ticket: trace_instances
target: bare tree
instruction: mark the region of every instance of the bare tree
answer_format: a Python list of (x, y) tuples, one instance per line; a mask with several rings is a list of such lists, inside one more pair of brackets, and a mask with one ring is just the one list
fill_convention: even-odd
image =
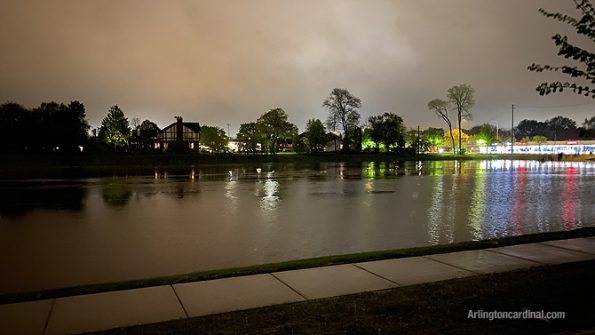
[[(458, 127), (459, 131), (462, 131), (461, 127), (461, 123), (462, 119), (471, 120), (471, 108), (475, 105), (474, 95), (475, 91), (470, 85), (462, 84), (460, 85), (451, 87), (447, 92), (447, 97), (453, 109), (457, 113)], [(462, 135), (459, 138), (459, 153), (462, 153)]]
[(361, 100), (353, 95), (346, 89), (334, 88), (331, 93), (324, 101), (322, 105), (324, 107), (329, 111), (329, 116), (327, 120), (327, 126), (331, 129), (335, 130), (338, 125), (343, 129), (343, 149), (348, 152), (349, 148), (349, 130), (356, 127), (361, 116), (356, 109), (361, 107)]
[(136, 117), (133, 117), (130, 123), (131, 128), (132, 126), (132, 130), (133, 130), (137, 129), (140, 125), (141, 123), (140, 118)]
[(448, 114), (449, 106), (449, 102), (439, 99), (434, 99), (429, 102), (428, 105), (429, 110), (433, 112), (440, 117), (445, 121), (449, 128), (449, 133), (452, 141), (453, 153), (455, 155), (455, 142), (452, 130), (452, 123), (450, 119)]

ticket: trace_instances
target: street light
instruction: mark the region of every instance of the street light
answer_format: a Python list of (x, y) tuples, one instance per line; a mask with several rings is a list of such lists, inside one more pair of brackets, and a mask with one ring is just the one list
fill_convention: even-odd
[(499, 142), (498, 126), (498, 122), (494, 120), (490, 120), (491, 124), (492, 122), (495, 123), (496, 127), (496, 133), (497, 131), (496, 138), (498, 144)]

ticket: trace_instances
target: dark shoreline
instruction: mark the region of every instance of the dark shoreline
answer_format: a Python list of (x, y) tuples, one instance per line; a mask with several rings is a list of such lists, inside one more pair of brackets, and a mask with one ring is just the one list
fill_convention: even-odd
[[(305, 154), (281, 153), (276, 155), (172, 153), (154, 152), (133, 152), (129, 153), (119, 152), (112, 153), (106, 152), (98, 153), (63, 154), (45, 153), (23, 154), (0, 154), (0, 179), (47, 178), (57, 178), (61, 179), (135, 175), (144, 176), (154, 175), (156, 169), (166, 169), (175, 172), (187, 173), (189, 169), (199, 167), (220, 166), (276, 164), (291, 164), (298, 167), (311, 167), (321, 163), (341, 162), (351, 164), (370, 162), (444, 161), (489, 160), (523, 160), (558, 161), (557, 155), (539, 155), (505, 154), (492, 155), (482, 154), (469, 154), (462, 156), (454, 157), (449, 154), (429, 154), (413, 155), (406, 153), (325, 153)], [(563, 156), (562, 161), (568, 161), (595, 162), (595, 156)]]

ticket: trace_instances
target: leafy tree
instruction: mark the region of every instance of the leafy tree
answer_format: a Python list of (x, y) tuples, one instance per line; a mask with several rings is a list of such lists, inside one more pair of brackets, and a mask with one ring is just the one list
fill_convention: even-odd
[(296, 134), (292, 140), (293, 147), (293, 151), (297, 153), (300, 153), (311, 152), (312, 150), (309, 145), (306, 132), (305, 132), (301, 134)]
[(322, 151), (327, 141), (327, 137), (324, 125), (319, 119), (312, 119), (307, 122), (306, 126), (306, 130), (304, 134), (307, 141), (307, 145), (310, 152)]
[(239, 131), (236, 136), (239, 142), (243, 143), (243, 150), (249, 151), (255, 154), (258, 148), (258, 144), (261, 143), (261, 138), (257, 123), (253, 122), (249, 123), (245, 123), (240, 125)]
[(3, 141), (5, 150), (42, 150), (47, 149), (63, 151), (78, 151), (80, 146), (87, 142), (89, 126), (85, 118), (85, 108), (83, 104), (77, 101), (72, 101), (67, 105), (55, 102), (47, 102), (32, 110), (28, 110), (16, 103), (6, 103), (0, 106), (0, 137)]
[(421, 146), (420, 143), (422, 141), (420, 133), (418, 137), (418, 132), (416, 128), (411, 128), (409, 129), (405, 129), (403, 133), (404, 142), (404, 146), (408, 148), (410, 148), (416, 151), (417, 151), (418, 145)]
[(289, 141), (292, 139), (293, 135), (297, 133), (297, 127), (293, 124), (287, 121), (288, 118), (286, 112), (280, 108), (276, 108), (262, 115), (257, 121), (258, 130), (261, 134), (260, 138), (267, 142), (270, 154), (275, 154), (281, 141)]
[(383, 113), (385, 114), (370, 117), (368, 121), (371, 128), (371, 137), (374, 142), (376, 142), (377, 146), (381, 143), (383, 144), (388, 151), (392, 147), (404, 147), (404, 138), (405, 128), (403, 124), (403, 119), (398, 115), (391, 113)]
[(60, 116), (56, 119), (60, 123), (57, 127), (62, 133), (57, 144), (64, 150), (77, 150), (79, 145), (85, 143), (88, 137), (88, 131), (90, 127), (86, 120), (85, 106), (78, 101), (72, 101), (68, 105), (61, 108)]
[[(353, 95), (346, 89), (335, 88), (331, 92), (329, 96), (324, 100), (322, 106), (328, 110), (329, 114), (327, 121), (328, 128), (334, 131), (340, 128), (343, 132), (343, 151), (349, 151), (350, 134), (358, 136), (356, 131), (352, 130), (357, 127), (360, 117), (360, 115), (356, 109), (361, 108), (361, 100)], [(361, 130), (359, 133), (360, 141), (361, 143)]]
[(575, 121), (563, 116), (557, 116), (542, 123), (535, 120), (522, 120), (515, 129), (515, 139), (521, 139), (526, 137), (545, 136), (550, 139), (555, 141), (559, 138), (575, 138), (579, 132)]
[[(559, 91), (562, 92), (564, 88), (570, 88), (574, 93), (581, 94), (595, 98), (595, 87), (587, 85), (595, 85), (595, 53), (588, 51), (589, 48), (585, 49), (568, 42), (568, 37), (560, 34), (555, 34), (552, 38), (556, 46), (559, 48), (558, 55), (568, 59), (572, 59), (581, 64), (582, 69), (577, 66), (556, 66), (532, 64), (527, 68), (531, 71), (538, 72), (548, 71), (561, 72), (583, 82), (590, 83), (583, 86), (581, 84), (566, 82), (545, 82), (539, 85), (536, 89), (540, 95), (545, 95)], [(578, 35), (582, 35), (592, 42), (595, 42), (595, 9), (589, 0), (573, 0), (578, 10), (582, 16), (578, 19), (569, 15), (558, 13), (552, 13), (540, 8), (539, 12), (548, 18), (552, 18), (569, 25), (573, 27)]]
[(90, 128), (86, 119), (86, 110), (84, 105), (80, 102), (75, 100), (70, 102), (68, 106), (69, 111), (76, 117), (77, 123), (77, 131), (84, 133), (85, 136), (88, 136), (88, 132)]
[(41, 137), (37, 139), (37, 146), (45, 147), (45, 146), (62, 151), (73, 151), (78, 150), (78, 146), (83, 144), (86, 140), (89, 126), (85, 118), (85, 108), (83, 104), (77, 101), (73, 101), (68, 105), (52, 101), (52, 102), (43, 103), (38, 107), (33, 110), (33, 123), (37, 129), (37, 134)]
[(31, 113), (26, 110), (22, 105), (12, 102), (8, 102), (0, 105), (0, 140), (3, 146), (0, 146), (0, 150), (5, 151), (18, 151), (22, 150), (26, 147), (31, 145), (31, 135), (35, 135), (37, 129), (33, 128), (29, 124), (29, 130), (27, 130), (27, 124)]
[(454, 155), (456, 153), (455, 148), (455, 140), (453, 135), (452, 137), (452, 123), (448, 114), (450, 107), (448, 102), (440, 99), (434, 99), (428, 103), (429, 110), (433, 112), (444, 120), (448, 126), (448, 132), (447, 132), (450, 136), (452, 141), (452, 145), (453, 153)]
[(488, 146), (497, 141), (496, 136), (496, 132), (494, 128), (491, 124), (486, 124), (479, 125), (479, 132), (476, 136), (476, 140), (479, 142), (480, 140), (483, 145), (488, 145)]
[[(444, 135), (445, 139), (450, 137), (454, 137), (457, 143), (458, 141), (459, 145), (462, 145), (463, 141), (465, 144), (469, 139), (469, 137), (465, 132), (461, 131), (457, 128), (456, 128), (451, 131), (447, 131)], [(458, 148), (458, 152), (463, 152), (464, 147), (460, 147), (462, 148)]]
[(576, 124), (577, 123), (573, 120), (563, 116), (557, 116), (545, 121), (548, 127), (551, 134), (550, 138), (553, 138), (554, 141), (557, 141), (558, 137), (567, 138), (575, 138), (578, 134)]
[(347, 138), (348, 142), (348, 148), (352, 148), (348, 150), (350, 150), (359, 152), (362, 148), (362, 139), (363, 141), (362, 134), (362, 128), (356, 125), (347, 129), (345, 133), (344, 139)]
[(366, 127), (363, 132), (362, 137), (362, 149), (365, 151), (376, 150), (377, 152), (380, 146), (380, 145), (375, 143), (372, 139), (371, 132), (372, 134), (372, 130), (370, 127)]
[(534, 120), (525, 119), (520, 122), (515, 129), (515, 137), (520, 138), (527, 137), (531, 137), (539, 135), (546, 135), (548, 132), (548, 126), (545, 122), (541, 122)]
[[(447, 92), (447, 96), (450, 103), (454, 110), (457, 114), (458, 125), (458, 129), (461, 129), (461, 123), (462, 119), (471, 120), (471, 108), (475, 105), (474, 96), (475, 91), (471, 86), (464, 84), (460, 85), (451, 87)], [(459, 137), (459, 148), (461, 154), (462, 152), (462, 137)]]
[[(432, 152), (436, 152), (438, 147), (443, 146), (445, 141), (442, 129), (432, 128), (430, 127), (422, 133), (422, 140), (428, 144), (428, 149)], [(454, 144), (454, 139), (453, 142)]]
[(159, 127), (153, 121), (145, 120), (141, 123), (139, 118), (133, 118), (132, 124), (133, 124), (132, 130), (133, 128), (132, 134), (130, 140), (131, 143), (135, 143), (138, 149), (153, 150), (154, 148), (154, 142), (157, 135), (159, 131)]
[(202, 126), (201, 129), (200, 144), (208, 147), (215, 152), (222, 152), (226, 151), (229, 140), (225, 132), (221, 127), (211, 126)]
[(60, 122), (60, 118), (59, 114), (61, 109), (63, 110), (65, 106), (54, 101), (53, 101), (43, 103), (33, 110), (33, 112), (36, 116), (38, 122), (45, 126), (40, 129), (39, 134), (45, 139), (42, 146), (47, 146), (53, 149), (57, 147), (61, 141), (61, 132), (57, 126)]
[(585, 139), (595, 138), (595, 116), (589, 119), (585, 118), (581, 128), (577, 129), (579, 130), (579, 137)]
[(153, 122), (148, 120), (144, 120), (137, 128), (139, 133), (140, 133), (139, 137), (151, 139), (156, 137), (159, 131), (159, 127)]
[(113, 146), (114, 149), (122, 148), (128, 145), (130, 136), (130, 129), (128, 120), (121, 109), (116, 104), (110, 108), (107, 116), (102, 121), (101, 127), (99, 132), (99, 136), (102, 141), (107, 144)]

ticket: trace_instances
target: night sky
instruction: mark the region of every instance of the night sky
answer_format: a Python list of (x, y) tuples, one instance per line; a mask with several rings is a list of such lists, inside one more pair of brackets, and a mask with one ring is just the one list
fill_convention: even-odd
[(111, 105), (118, 104), (129, 118), (150, 119), (162, 127), (174, 122), (174, 115), (182, 115), (185, 120), (224, 127), (230, 122), (232, 137), (241, 123), (254, 121), (263, 113), (275, 107), (283, 108), (302, 131), (309, 118), (326, 119), (327, 112), (320, 105), (334, 87), (346, 88), (362, 100), (362, 119), (385, 112), (397, 113), (403, 117), (407, 126), (444, 126), (443, 122), (426, 108), (432, 98), (444, 98), (449, 87), (466, 82), (475, 88), (477, 103), (473, 111), (474, 117), (464, 128), (496, 119), (502, 128), (509, 128), (511, 103), (518, 105), (515, 120), (526, 118), (542, 120), (561, 114), (580, 121), (595, 115), (595, 100), (569, 93), (540, 97), (534, 87), (549, 79), (565, 80), (562, 74), (531, 73), (525, 68), (532, 63), (563, 64), (568, 62), (558, 57), (551, 36), (557, 32), (568, 34), (570, 39), (592, 51), (593, 44), (577, 37), (565, 24), (544, 17), (537, 10), (541, 8), (578, 15), (571, 0), (479, 0), (367, 1), (349, 0), (321, 1), (244, 0), (230, 1), (63, 0), (41, 1), (1, 0), (0, 5), (0, 102), (13, 101), (32, 109), (45, 101), (67, 102), (77, 99), (85, 104), (90, 125), (97, 128)]

